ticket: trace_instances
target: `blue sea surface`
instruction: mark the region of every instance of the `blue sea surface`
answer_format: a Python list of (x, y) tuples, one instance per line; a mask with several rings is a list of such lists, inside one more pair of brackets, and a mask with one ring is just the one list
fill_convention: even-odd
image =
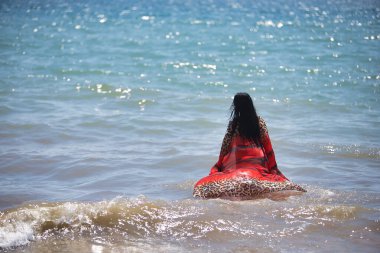
[[(0, 2), (0, 211), (0, 249), (42, 252), (55, 247), (56, 251), (76, 252), (80, 249), (89, 252), (114, 249), (140, 252), (212, 252), (256, 250), (260, 252), (331, 252), (328, 250), (355, 252), (376, 252), (380, 246), (380, 101), (380, 0), (329, 0), (229, 1), (121, 1), (80, 1), (6, 0)], [(280, 170), (291, 180), (307, 188), (308, 193), (278, 202), (267, 199), (240, 203), (221, 201), (203, 201), (192, 199), (192, 187), (197, 180), (208, 174), (210, 167), (217, 161), (221, 144), (227, 126), (233, 95), (238, 92), (248, 92), (253, 98), (257, 111), (266, 121)], [(81, 231), (88, 222), (101, 230), (107, 228), (100, 243), (95, 230), (83, 235)], [(125, 221), (129, 219), (134, 221), (126, 227), (115, 227), (113, 220)], [(57, 236), (51, 230), (60, 231), (62, 222), (72, 229)], [(107, 221), (98, 221), (101, 212), (112, 213)], [(81, 234), (72, 242), (66, 233)], [(121, 235), (117, 237), (107, 229), (116, 229)], [(226, 238), (234, 238), (234, 242), (228, 242)], [(78, 217), (89, 217), (85, 222)], [(76, 219), (67, 217), (77, 214)]]

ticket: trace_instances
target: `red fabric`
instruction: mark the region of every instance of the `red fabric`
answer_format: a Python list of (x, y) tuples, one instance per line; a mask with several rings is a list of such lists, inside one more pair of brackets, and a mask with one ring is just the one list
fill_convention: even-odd
[(210, 175), (213, 175), (217, 173), (228, 174), (232, 177), (236, 174), (235, 170), (251, 171), (248, 176), (259, 180), (276, 181), (289, 181), (278, 169), (270, 139), (268, 134), (265, 134), (261, 141), (262, 146), (258, 146), (251, 142), (238, 136), (239, 135), (232, 137), (228, 153), (224, 155), (220, 154), (218, 162), (210, 169)]
[(196, 183), (195, 187), (213, 182), (217, 181), (233, 179), (244, 177), (242, 178), (249, 178), (253, 179), (271, 181), (276, 182), (280, 181), (278, 180), (279, 179), (272, 177), (277, 175), (269, 175), (260, 173), (258, 170), (252, 169), (239, 169), (235, 170), (226, 172), (225, 171), (221, 172), (215, 172), (201, 179)]

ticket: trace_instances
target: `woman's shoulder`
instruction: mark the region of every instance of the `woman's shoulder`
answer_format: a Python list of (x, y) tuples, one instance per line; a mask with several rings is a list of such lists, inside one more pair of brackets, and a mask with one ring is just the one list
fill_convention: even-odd
[(259, 121), (260, 135), (262, 137), (266, 137), (264, 136), (268, 134), (268, 132), (267, 127), (264, 119), (260, 116), (258, 116)]

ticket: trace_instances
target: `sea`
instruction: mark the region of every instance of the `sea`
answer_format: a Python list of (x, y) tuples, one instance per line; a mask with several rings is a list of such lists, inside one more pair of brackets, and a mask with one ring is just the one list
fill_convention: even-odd
[[(142, 252), (269, 252), (380, 252), (380, 0), (167, 0), (1, 0), (0, 5), (0, 252), (87, 252), (91, 253)], [(253, 99), (257, 111), (266, 121), (279, 168), (291, 180), (306, 188), (307, 193), (297, 194), (281, 193), (243, 201), (221, 199), (203, 200), (192, 197), (193, 186), (201, 178), (207, 175), (217, 159), (229, 119), (232, 99), (237, 92), (248, 92)]]

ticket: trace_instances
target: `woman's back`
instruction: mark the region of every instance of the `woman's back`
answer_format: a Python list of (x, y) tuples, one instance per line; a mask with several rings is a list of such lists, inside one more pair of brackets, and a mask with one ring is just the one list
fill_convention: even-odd
[(218, 162), (215, 165), (217, 171), (224, 172), (229, 172), (238, 169), (249, 169), (256, 170), (264, 176), (272, 174), (277, 176), (270, 176), (271, 180), (280, 181), (288, 180), (278, 169), (271, 143), (265, 122), (261, 117), (258, 117), (259, 121), (260, 137), (258, 143), (246, 138), (240, 134), (238, 126), (233, 126), (234, 122), (230, 122), (225, 136), (223, 142)]

